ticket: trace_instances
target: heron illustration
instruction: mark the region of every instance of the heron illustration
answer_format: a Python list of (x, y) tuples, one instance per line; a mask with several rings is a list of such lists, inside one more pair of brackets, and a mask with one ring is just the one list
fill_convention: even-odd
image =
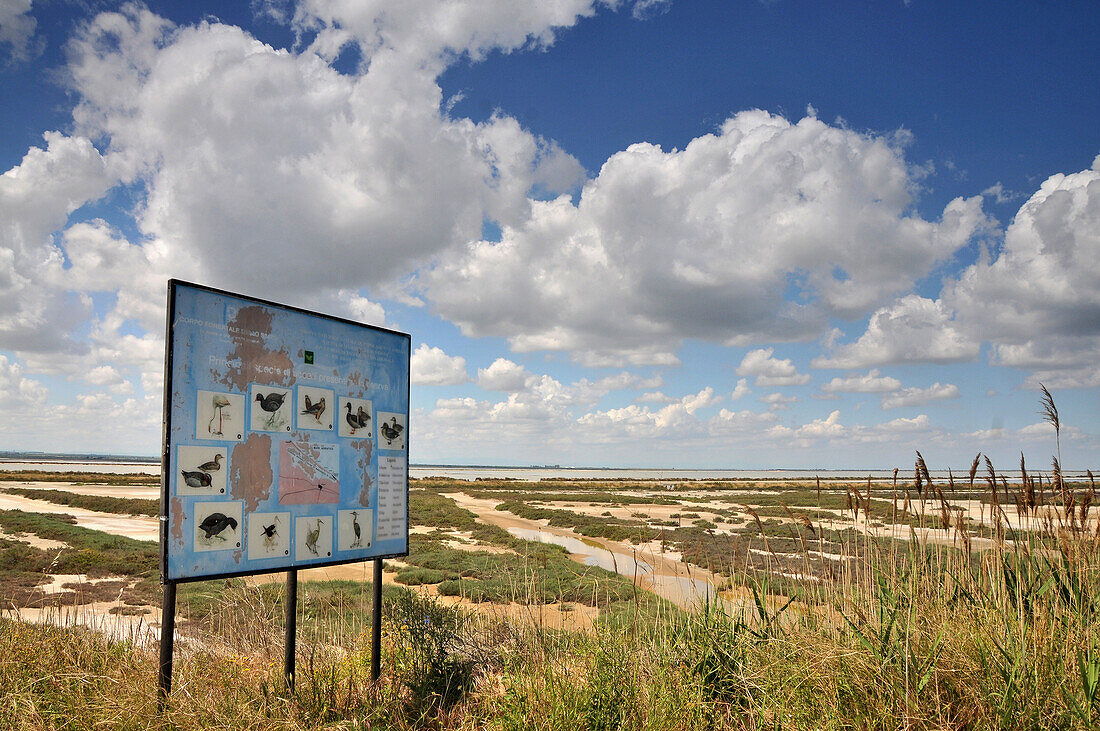
[(350, 546), (350, 548), (356, 548), (361, 547), (361, 527), (357, 519), (358, 515), (358, 511), (353, 511), (351, 512), (353, 523), (352, 527), (355, 536), (355, 540)]
[(305, 544), (308, 550), (315, 555), (319, 555), (317, 548), (317, 542), (320, 536), (321, 527), (323, 523), (319, 518), (316, 522), (315, 528), (308, 532)]
[[(212, 404), (214, 412), (208, 425), (208, 433), (215, 435), (221, 436), (223, 433), (222, 429), (223, 425), (223, 415), (222, 410), (230, 405), (230, 401), (223, 394), (214, 394), (212, 398)], [(216, 417), (218, 421), (218, 427), (215, 432), (212, 425)]]

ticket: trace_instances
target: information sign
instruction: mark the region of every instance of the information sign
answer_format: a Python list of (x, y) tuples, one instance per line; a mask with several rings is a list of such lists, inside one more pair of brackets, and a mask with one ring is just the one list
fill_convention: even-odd
[(408, 430), (411, 339), (410, 335), (179, 281), (169, 281), (164, 460), (161, 519), (162, 581), (175, 582), (262, 573), (408, 555)]

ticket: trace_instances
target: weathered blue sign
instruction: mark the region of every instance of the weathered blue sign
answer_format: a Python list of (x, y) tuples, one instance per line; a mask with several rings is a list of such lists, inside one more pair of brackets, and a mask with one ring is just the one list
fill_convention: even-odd
[(173, 280), (169, 284), (168, 354), (166, 370), (165, 445), (161, 517), (162, 581), (183, 581), (285, 570), (408, 554), (408, 426), (411, 341), (409, 335)]

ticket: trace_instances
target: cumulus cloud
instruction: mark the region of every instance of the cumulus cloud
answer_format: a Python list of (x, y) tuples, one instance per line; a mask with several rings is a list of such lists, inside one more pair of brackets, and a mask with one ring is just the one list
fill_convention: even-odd
[(776, 392), (760, 397), (760, 402), (768, 405), (770, 410), (775, 410), (788, 408), (789, 404), (799, 402), (798, 398), (794, 396), (787, 396), (779, 392)]
[(883, 396), (881, 404), (882, 409), (888, 409), (913, 406), (921, 406), (935, 401), (959, 398), (961, 394), (957, 386), (953, 384), (941, 384), (937, 382), (927, 388), (905, 388), (894, 393)]
[(39, 52), (42, 45), (34, 40), (37, 22), (31, 13), (32, 9), (32, 0), (5, 0), (0, 6), (0, 53), (6, 53), (9, 62), (26, 61)]
[(733, 390), (730, 394), (730, 400), (737, 400), (750, 393), (751, 393), (751, 389), (748, 387), (747, 378), (740, 378), (737, 382)]
[(510, 392), (519, 391), (525, 388), (527, 379), (533, 375), (521, 365), (504, 358), (497, 358), (487, 369), (478, 368), (477, 384), (484, 390)]
[(943, 300), (959, 313), (958, 318), (971, 330), (994, 342), (994, 360), (1004, 365), (1035, 369), (1040, 377), (1065, 387), (1098, 385), (1100, 377), (1100, 273), (1100, 155), (1090, 169), (1068, 175), (1061, 174), (1050, 176), (1020, 209), (1005, 232), (1004, 245), (996, 256), (978, 261), (945, 286)]
[(458, 356), (448, 356), (441, 348), (429, 346), (425, 343), (421, 343), (413, 353), (410, 366), (412, 385), (455, 385), (468, 382), (470, 378), (466, 370), (466, 363), (465, 358)]
[(798, 373), (796, 367), (790, 359), (781, 359), (773, 358), (774, 348), (753, 349), (747, 353), (736, 370), (738, 376), (755, 376), (755, 386), (766, 387), (804, 385), (810, 381), (810, 375)]
[(13, 409), (31, 407), (39, 407), (45, 404), (49, 391), (40, 382), (26, 377), (22, 366), (18, 363), (10, 360), (0, 353), (0, 405), (5, 409)]
[[(367, 2), (349, 3), (338, 0), (304, 0), (295, 5), (292, 24), (299, 32), (315, 35), (308, 49), (332, 60), (348, 45), (353, 44), (361, 51), (365, 65), (382, 62), (407, 67), (426, 67), (437, 72), (455, 56), (464, 54), (476, 61), (492, 50), (509, 52), (522, 48), (545, 48), (553, 44), (556, 29), (573, 25), (582, 17), (594, 15), (598, 3), (593, 0), (550, 0), (534, 3), (505, 0), (462, 0), (392, 3)], [(262, 4), (276, 17), (286, 17), (281, 3), (268, 0)]]
[(946, 363), (973, 360), (979, 353), (981, 342), (966, 335), (957, 324), (951, 310), (940, 300), (931, 300), (912, 293), (873, 313), (866, 330), (856, 342), (839, 346), (831, 355), (814, 358), (810, 364), (816, 368), (833, 368), (856, 369), (876, 365), (900, 363)]
[(822, 390), (829, 393), (888, 393), (900, 389), (902, 385), (900, 381), (892, 377), (882, 375), (878, 369), (872, 369), (867, 374), (833, 378), (830, 382), (822, 386)]
[(1040, 381), (1059, 388), (1086, 388), (1100, 385), (1100, 267), (1100, 155), (1090, 169), (1072, 174), (1054, 174), (1023, 204), (1004, 233), (1003, 244), (945, 282), (940, 298), (934, 300), (910, 294), (874, 312), (864, 333), (856, 342), (839, 346), (829, 355), (813, 359), (813, 367), (854, 368), (893, 363), (920, 362), (945, 363), (976, 359), (982, 342), (990, 342), (993, 363), (1032, 371), (1024, 383), (1035, 388)]
[[(731, 116), (717, 133), (695, 138), (682, 150), (665, 151), (651, 144), (636, 144), (609, 158), (575, 203), (568, 197), (531, 203), (530, 216), (518, 226), (503, 226), (501, 241), (479, 241), (443, 255), (438, 266), (418, 278), (424, 293), (441, 314), (459, 324), (467, 335), (504, 335), (515, 350), (622, 351), (638, 348), (650, 358), (669, 357), (686, 337), (741, 345), (760, 340), (806, 340), (825, 331), (828, 316), (853, 318), (887, 302), (952, 254), (986, 224), (980, 197), (950, 202), (937, 223), (911, 214), (912, 192), (919, 176), (890, 140), (833, 127), (809, 116), (796, 124), (759, 110)], [(795, 302), (784, 296), (793, 284), (803, 295)]]

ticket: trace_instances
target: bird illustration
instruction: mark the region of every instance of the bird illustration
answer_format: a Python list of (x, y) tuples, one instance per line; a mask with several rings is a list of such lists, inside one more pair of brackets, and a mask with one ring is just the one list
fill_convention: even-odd
[(181, 472), (186, 485), (193, 488), (197, 488), (210, 487), (212, 480), (211, 475), (202, 471), (189, 471), (183, 470)]
[(209, 461), (199, 465), (198, 469), (204, 472), (212, 472), (220, 470), (220, 461), (222, 457), (221, 453), (216, 453), (212, 461)]
[(265, 428), (271, 428), (273, 425), (279, 410), (282, 406), (287, 394), (278, 392), (270, 392), (266, 397), (261, 393), (256, 394), (255, 401), (260, 403), (261, 409), (272, 414), (265, 423)]
[(351, 410), (353, 404), (349, 401), (345, 404), (347, 411), (345, 419), (351, 430), (351, 434), (355, 434), (356, 430), (365, 427), (370, 419), (369, 415), (360, 405), (357, 412), (353, 414)]
[[(214, 412), (208, 424), (208, 433), (215, 435), (222, 435), (223, 417), (222, 410), (230, 405), (230, 401), (224, 395), (218, 394), (214, 394), (212, 398), (212, 405)], [(213, 430), (213, 422), (216, 417), (218, 420), (218, 427), (216, 431)]]
[(219, 535), (228, 527), (236, 530), (238, 524), (236, 519), (227, 516), (220, 512), (216, 512), (208, 515), (199, 525), (199, 529), (205, 532), (205, 538), (208, 540), (215, 536), (225, 540), (225, 536)]
[(309, 395), (304, 395), (305, 409), (300, 412), (304, 415), (307, 414), (311, 415), (316, 419), (317, 423), (321, 423), (320, 417), (324, 412), (326, 408), (326, 402), (324, 396), (317, 403), (312, 403)]
[(315, 555), (318, 555), (317, 544), (320, 534), (321, 527), (323, 523), (321, 519), (317, 519), (315, 528), (308, 532), (305, 544), (308, 550)]
[(387, 441), (387, 443), (391, 443), (398, 438), (404, 429), (403, 425), (397, 423), (396, 417), (391, 417), (391, 423), (382, 422), (379, 427), (379, 430), (382, 435)]
[(353, 548), (361, 547), (361, 527), (357, 519), (358, 515), (358, 511), (352, 511), (351, 514), (353, 517), (353, 530), (355, 537), (355, 541), (349, 546)]
[(264, 544), (266, 548), (271, 548), (275, 542), (275, 537), (277, 534), (277, 530), (278, 516), (271, 525), (263, 526), (262, 531)]

